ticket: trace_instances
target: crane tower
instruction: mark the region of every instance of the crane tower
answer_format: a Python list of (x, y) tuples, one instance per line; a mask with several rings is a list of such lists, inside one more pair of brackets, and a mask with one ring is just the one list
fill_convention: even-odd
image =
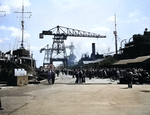
[[(64, 67), (67, 67), (68, 65), (66, 50), (66, 49), (65, 45), (64, 40), (66, 40), (68, 36), (75, 37), (84, 37), (99, 38), (106, 38), (106, 36), (101, 36), (103, 35), (93, 33), (80, 30), (59, 26), (57, 26), (47, 31), (41, 31), (43, 32), (39, 34), (39, 36), (42, 40), (45, 34), (46, 35), (51, 35), (55, 36), (53, 38), (53, 43), (51, 48), (48, 48), (49, 52), (50, 50), (49, 57), (51, 57), (46, 59), (49, 59), (49, 64), (53, 64), (54, 61), (62, 61), (64, 65)], [(42, 50), (47, 50), (45, 49), (44, 49)]]

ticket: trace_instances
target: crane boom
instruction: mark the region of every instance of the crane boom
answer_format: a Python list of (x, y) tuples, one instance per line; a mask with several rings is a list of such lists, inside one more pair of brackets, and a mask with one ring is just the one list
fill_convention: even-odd
[(86, 37), (101, 38), (106, 38), (106, 36), (103, 36), (99, 34), (88, 32), (80, 30), (70, 28), (59, 26), (57, 26), (47, 31), (42, 31), (42, 33), (40, 33), (40, 38), (43, 38), (43, 35), (54, 35), (54, 38), (58, 38), (61, 39), (61, 38), (65, 40), (67, 39), (67, 36), (78, 37)]

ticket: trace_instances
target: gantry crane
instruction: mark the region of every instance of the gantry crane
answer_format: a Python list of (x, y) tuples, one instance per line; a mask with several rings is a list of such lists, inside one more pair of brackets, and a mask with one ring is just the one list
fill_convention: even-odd
[(83, 37), (98, 38), (106, 38), (106, 36), (103, 36), (99, 34), (88, 32), (80, 30), (59, 26), (57, 26), (51, 29), (46, 31), (41, 31), (43, 32), (39, 34), (39, 36), (42, 40), (45, 34), (46, 35), (54, 35), (52, 47), (50, 48), (44, 49), (42, 50), (41, 48), (42, 52), (44, 50), (47, 50), (49, 52), (50, 56), (51, 57), (46, 59), (50, 59), (49, 62), (49, 64), (53, 64), (53, 61), (62, 61), (65, 67), (68, 66), (67, 61), (68, 63), (67, 58), (66, 49), (65, 45), (64, 40), (66, 40), (68, 36), (75, 37)]
[[(40, 49), (40, 53), (42, 53), (44, 50), (45, 52), (43, 63), (43, 67), (46, 65), (50, 64), (50, 56), (52, 48), (51, 48), (49, 44), (48, 43), (45, 47)], [(75, 49), (75, 48), (72, 42), (71, 41), (71, 45), (64, 47), (70, 49), (70, 54), (71, 55), (67, 56), (68, 61), (68, 65), (74, 65), (74, 61), (76, 57), (74, 54), (73, 50)]]
[(44, 50), (45, 52), (43, 63), (43, 68), (45, 65), (49, 65), (50, 64), (50, 60), (51, 50), (52, 48), (47, 44), (45, 47), (40, 50), (40, 52), (41, 54)]

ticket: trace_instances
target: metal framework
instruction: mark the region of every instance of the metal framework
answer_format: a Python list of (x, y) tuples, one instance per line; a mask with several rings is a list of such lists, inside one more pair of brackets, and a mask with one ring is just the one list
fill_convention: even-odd
[(43, 67), (46, 65), (50, 64), (50, 59), (51, 51), (51, 47), (47, 44), (45, 47), (40, 50), (40, 52), (41, 54), (44, 50), (45, 52), (43, 63)]
[(40, 38), (43, 38), (43, 35), (54, 35), (54, 38), (58, 39), (56, 38), (58, 38), (66, 40), (67, 36), (78, 37), (88, 37), (92, 38), (90, 37), (97, 38), (106, 38), (106, 36), (103, 36), (99, 34), (88, 32), (80, 30), (70, 28), (59, 26), (57, 26), (47, 31), (42, 31), (44, 32), (40, 33)]
[[(65, 40), (67, 39), (67, 36), (78, 37), (83, 37), (98, 38), (106, 38), (106, 36), (103, 36), (99, 34), (88, 32), (80, 30), (79, 30), (65, 27), (59, 26), (57, 26), (47, 31), (41, 31), (43, 32), (39, 34), (39, 38), (43, 39), (44, 37), (44, 35), (54, 35), (52, 47), (47, 49), (41, 49), (41, 51), (46, 50), (48, 55), (48, 53), (50, 54), (50, 58), (46, 58), (50, 60), (50, 64), (52, 64), (54, 60), (55, 61), (63, 61), (64, 65), (64, 66), (68, 66), (67, 58), (66, 49), (64, 41)], [(43, 65), (45, 65), (44, 62)]]

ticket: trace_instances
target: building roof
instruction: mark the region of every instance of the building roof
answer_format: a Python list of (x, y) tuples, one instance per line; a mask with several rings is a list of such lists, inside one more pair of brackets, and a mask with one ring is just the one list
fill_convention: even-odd
[(130, 59), (120, 60), (117, 62), (111, 65), (122, 65), (132, 63), (140, 63), (145, 61), (149, 59), (150, 59), (150, 55), (146, 56), (141, 56), (134, 59)]
[(149, 59), (150, 59), (150, 55), (146, 56), (144, 56), (138, 57), (132, 60), (130, 63), (138, 63), (143, 62)]
[(123, 65), (128, 63), (133, 59), (128, 59), (124, 60), (120, 60), (117, 62), (111, 65)]

